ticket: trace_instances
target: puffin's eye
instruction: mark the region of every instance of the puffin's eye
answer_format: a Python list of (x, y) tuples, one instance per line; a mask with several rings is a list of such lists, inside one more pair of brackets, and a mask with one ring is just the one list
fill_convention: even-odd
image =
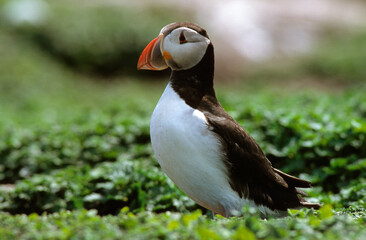
[(183, 32), (181, 32), (179, 38), (179, 43), (182, 44), (186, 43), (187, 41)]

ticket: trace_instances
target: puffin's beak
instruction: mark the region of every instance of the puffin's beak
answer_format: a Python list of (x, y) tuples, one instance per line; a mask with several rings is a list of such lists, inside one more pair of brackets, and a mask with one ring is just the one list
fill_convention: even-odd
[(161, 34), (160, 35), (149, 43), (143, 51), (140, 57), (137, 65), (137, 69), (140, 70), (140, 69), (147, 70), (163, 70), (167, 68), (168, 66), (166, 63), (164, 58), (161, 52), (162, 45), (163, 45), (164, 36), (165, 35)]

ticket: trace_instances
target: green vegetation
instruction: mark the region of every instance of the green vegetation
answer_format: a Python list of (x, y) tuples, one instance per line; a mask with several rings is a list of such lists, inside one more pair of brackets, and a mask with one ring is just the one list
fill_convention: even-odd
[(280, 81), (287, 80), (290, 82), (297, 78), (298, 81), (315, 80), (314, 82), (310, 82), (310, 84), (314, 83), (320, 85), (325, 83), (329, 87), (357, 84), (366, 80), (366, 63), (365, 59), (366, 53), (366, 32), (364, 27), (359, 29), (332, 29), (319, 44), (315, 51), (300, 57), (287, 59), (280, 61), (270, 61), (259, 66), (255, 65), (251, 68), (246, 68), (244, 73), (247, 78), (261, 80), (260, 82), (271, 82), (274, 80)]
[[(271, 85), (267, 87), (241, 85), (229, 88), (217, 84), (219, 99), (225, 108), (259, 143), (275, 167), (313, 182), (314, 188), (307, 190), (309, 200), (324, 204), (321, 210), (291, 210), (287, 218), (262, 220), (254, 209), (244, 209), (244, 217), (224, 219), (202, 209), (180, 191), (160, 169), (153, 154), (149, 137), (149, 117), (167, 81), (139, 79), (134, 74), (137, 56), (144, 46), (171, 17), (162, 10), (162, 14), (156, 14), (156, 10), (143, 10), (88, 6), (82, 10), (49, 3), (54, 14), (45, 25), (27, 26), (13, 26), (3, 22), (0, 26), (0, 55), (5, 57), (0, 58), (0, 233), (1, 239), (242, 239), (364, 239), (366, 232), (366, 120), (365, 69), (361, 60), (364, 34), (349, 35), (347, 40), (336, 40), (326, 48), (322, 48), (300, 64), (287, 76), (292, 77), (316, 76), (356, 84), (339, 92), (273, 90)], [(120, 12), (131, 19), (136, 10), (151, 18), (150, 25), (141, 25), (138, 21), (132, 32), (125, 21), (118, 22)], [(250, 76), (250, 80), (256, 80), (271, 72), (264, 70), (261, 74)], [(74, 21), (79, 10), (85, 21)], [(114, 56), (115, 48), (122, 53)], [(129, 73), (118, 78), (117, 73)], [(336, 60), (341, 52), (342, 60)], [(103, 75), (114, 75), (106, 79)], [(249, 87), (256, 91), (245, 91)], [(128, 33), (131, 38), (122, 37)]]
[(346, 215), (335, 216), (330, 206), (326, 206), (317, 213), (310, 211), (292, 211), (291, 216), (284, 219), (270, 219), (266, 221), (261, 220), (252, 209), (247, 209), (245, 217), (227, 220), (222, 218), (210, 219), (202, 215), (200, 211), (185, 214), (168, 212), (161, 214), (142, 212), (135, 215), (124, 208), (119, 215), (100, 217), (93, 211), (80, 210), (71, 212), (65, 211), (49, 215), (42, 215), (32, 214), (28, 216), (24, 215), (11, 216), (5, 213), (0, 214), (0, 233), (4, 240), (18, 238), (28, 239), (38, 238), (42, 232), (42, 239), (137, 239), (244, 239), (249, 240), (258, 239), (363, 239), (366, 229), (361, 223), (365, 220), (361, 218), (357, 221)]
[(366, 32), (364, 31), (345, 31), (339, 32), (331, 36), (329, 40), (323, 44), (321, 48), (305, 61), (304, 67), (308, 73), (324, 78), (330, 78), (336, 80), (346, 80), (354, 82), (365, 81), (366, 77), (366, 63), (365, 59), (366, 53)]
[(44, 51), (54, 59), (77, 71), (92, 74), (104, 75), (127, 74), (136, 74), (136, 63), (141, 52), (148, 42), (147, 41), (156, 37), (158, 29), (170, 22), (189, 18), (186, 13), (181, 13), (177, 10), (174, 18), (170, 15), (171, 9), (167, 8), (147, 8), (125, 7), (122, 5), (96, 5), (84, 3), (71, 6), (62, 2), (50, 2), (47, 6), (44, 20), (29, 24), (15, 24), (10, 21), (5, 25), (12, 31)]
[[(88, 208), (97, 209), (101, 214), (118, 212), (121, 207), (128, 206), (132, 211), (151, 210), (157, 211), (168, 210), (181, 210), (185, 206), (191, 208), (193, 204), (177, 192), (158, 167), (151, 149), (148, 130), (149, 113), (153, 109), (147, 110), (146, 114), (125, 114), (131, 110), (117, 104), (113, 112), (96, 112), (97, 118), (89, 115), (76, 117), (73, 123), (48, 128), (36, 127), (21, 131), (8, 130), (2, 137), (0, 155), (3, 160), (0, 165), (3, 170), (1, 181), (8, 184), (16, 181), (15, 190), (3, 195), (2, 209), (13, 213), (52, 212), (62, 209)], [(275, 166), (297, 175), (301, 174), (312, 181), (316, 187), (310, 194), (338, 208), (353, 206), (364, 207), (366, 198), (365, 181), (366, 147), (365, 143), (366, 129), (366, 122), (362, 116), (364, 112), (357, 107), (365, 101), (365, 96), (353, 90), (346, 94), (326, 97), (322, 96), (296, 95), (282, 97), (267, 93), (265, 98), (260, 95), (234, 98), (222, 93), (220, 97), (225, 107), (259, 142)], [(241, 106), (240, 102), (248, 102), (251, 98), (251, 103), (238, 108), (233, 106)], [(341, 104), (333, 105), (335, 97)], [(276, 106), (272, 106), (274, 97)], [(332, 200), (330, 195), (338, 198)], [(324, 191), (330, 194), (323, 196)]]

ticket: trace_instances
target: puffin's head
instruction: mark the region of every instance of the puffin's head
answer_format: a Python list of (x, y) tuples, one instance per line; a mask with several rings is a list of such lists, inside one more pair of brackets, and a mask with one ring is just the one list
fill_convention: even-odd
[(184, 22), (176, 22), (178, 23), (173, 23), (166, 26), (161, 30), (159, 36), (150, 42), (144, 50), (141, 55), (138, 62), (137, 68), (147, 70), (163, 70), (169, 67), (173, 70), (184, 70), (192, 68), (199, 63), (205, 54), (210, 41), (206, 31), (196, 24)]

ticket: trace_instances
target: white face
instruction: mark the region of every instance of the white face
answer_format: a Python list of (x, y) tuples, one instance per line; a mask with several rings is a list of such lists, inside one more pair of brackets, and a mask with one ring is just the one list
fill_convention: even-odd
[(210, 43), (209, 39), (203, 36), (194, 30), (185, 27), (181, 27), (174, 30), (165, 37), (161, 47), (161, 51), (165, 59), (168, 66), (174, 70), (183, 70), (188, 69), (193, 67), (201, 61), (206, 52), (207, 47)]

